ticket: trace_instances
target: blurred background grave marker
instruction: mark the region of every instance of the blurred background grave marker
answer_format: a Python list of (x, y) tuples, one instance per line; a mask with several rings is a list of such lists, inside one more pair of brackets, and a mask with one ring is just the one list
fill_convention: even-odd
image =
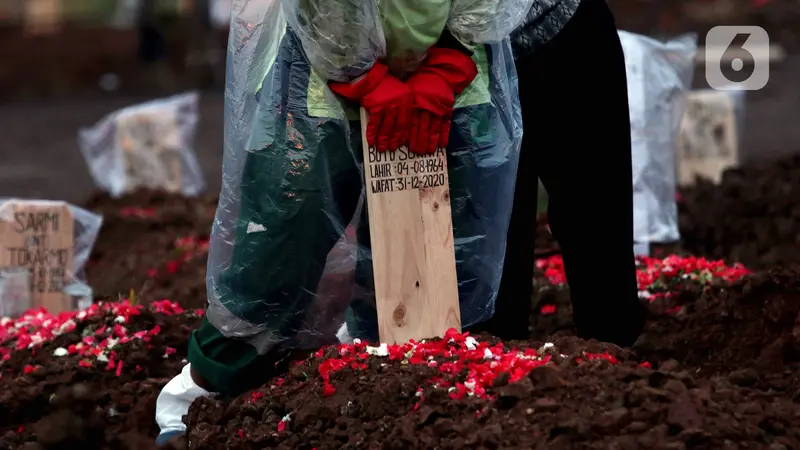
[(182, 184), (182, 174), (180, 157), (181, 141), (180, 132), (175, 115), (168, 109), (153, 109), (120, 115), (117, 121), (117, 138), (124, 155), (127, 190), (133, 190), (139, 187), (162, 188), (169, 192), (179, 192)]
[(702, 90), (690, 92), (687, 101), (687, 105), (679, 133), (677, 149), (678, 183), (682, 186), (693, 184), (697, 177), (706, 178), (718, 184), (721, 180), (722, 174), (725, 169), (738, 166), (740, 162), (736, 109), (733, 97), (729, 91)]
[(78, 136), (79, 145), (95, 184), (113, 196), (120, 196), (140, 188), (154, 189), (191, 196), (199, 194), (205, 187), (205, 181), (193, 148), (198, 120), (198, 106), (199, 96), (196, 91), (129, 106), (109, 114), (94, 126), (81, 129)]
[(68, 300), (63, 290), (74, 276), (74, 225), (73, 218), (68, 206), (59, 203), (15, 200), (0, 204), (0, 268), (23, 268), (29, 270), (31, 276), (30, 283), (33, 307), (44, 306), (51, 314), (70, 309)]

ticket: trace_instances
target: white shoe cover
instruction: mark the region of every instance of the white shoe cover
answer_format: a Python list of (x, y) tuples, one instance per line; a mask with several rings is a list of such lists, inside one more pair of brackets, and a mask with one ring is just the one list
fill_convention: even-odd
[(340, 343), (345, 344), (351, 344), (355, 341), (349, 333), (349, 330), (345, 321), (339, 329), (336, 334), (336, 336)]
[(156, 410), (156, 421), (160, 428), (162, 434), (170, 432), (178, 431), (185, 432), (186, 426), (182, 420), (183, 416), (187, 414), (191, 404), (197, 397), (210, 395), (209, 392), (195, 384), (190, 375), (191, 364), (187, 364), (182, 370), (181, 373), (168, 382), (162, 390), (157, 399)]

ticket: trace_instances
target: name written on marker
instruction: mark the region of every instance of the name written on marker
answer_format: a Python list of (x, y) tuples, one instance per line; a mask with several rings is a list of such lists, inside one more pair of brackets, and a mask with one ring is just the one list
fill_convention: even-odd
[(441, 186), (446, 185), (446, 168), (444, 151), (440, 148), (435, 154), (419, 155), (408, 152), (404, 147), (392, 152), (377, 152), (373, 147), (369, 151), (368, 167), (371, 193), (380, 193)]
[(73, 250), (70, 245), (55, 245), (51, 242), (51, 238), (60, 232), (62, 216), (56, 212), (29, 212), (19, 211), (14, 213), (13, 232), (18, 233), (22, 239), (13, 239), (23, 245), (13, 245), (5, 247), (6, 259), (12, 267), (26, 267), (30, 273), (31, 291), (38, 293), (51, 293), (60, 292), (66, 284), (68, 275), (66, 269), (72, 257)]
[(436, 158), (444, 157), (444, 149), (438, 149), (435, 153), (431, 154), (421, 155), (410, 152), (405, 147), (401, 147), (394, 151), (379, 152), (374, 147), (370, 147), (368, 154), (369, 156), (368, 163), (395, 162)]
[(31, 232), (33, 233), (54, 232), (59, 232), (59, 214), (48, 212), (37, 212), (33, 213), (21, 212), (14, 212), (15, 230), (20, 233)]

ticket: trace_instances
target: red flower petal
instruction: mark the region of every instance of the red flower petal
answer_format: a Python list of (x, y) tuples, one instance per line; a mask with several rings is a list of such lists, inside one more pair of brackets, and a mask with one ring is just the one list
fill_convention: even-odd
[(556, 306), (554, 305), (543, 305), (540, 309), (540, 314), (545, 315), (550, 315), (555, 313), (556, 311)]
[(333, 395), (336, 391), (336, 390), (330, 383), (326, 382), (324, 382), (323, 387), (323, 394), (322, 392), (323, 397), (329, 397)]

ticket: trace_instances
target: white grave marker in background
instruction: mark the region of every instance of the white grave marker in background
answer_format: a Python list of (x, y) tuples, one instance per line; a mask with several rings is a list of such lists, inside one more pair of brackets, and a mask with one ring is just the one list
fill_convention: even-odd
[(726, 91), (703, 90), (689, 93), (687, 103), (680, 130), (677, 147), (678, 184), (683, 186), (693, 184), (696, 177), (706, 178), (718, 184), (724, 170), (738, 165), (740, 161), (736, 112), (736, 106), (732, 94)]
[(177, 115), (174, 110), (167, 108), (157, 109), (151, 108), (120, 115), (117, 120), (117, 138), (123, 153), (127, 191), (135, 190), (137, 188), (164, 189), (169, 192), (180, 192), (182, 185), (181, 151), (182, 144)]

